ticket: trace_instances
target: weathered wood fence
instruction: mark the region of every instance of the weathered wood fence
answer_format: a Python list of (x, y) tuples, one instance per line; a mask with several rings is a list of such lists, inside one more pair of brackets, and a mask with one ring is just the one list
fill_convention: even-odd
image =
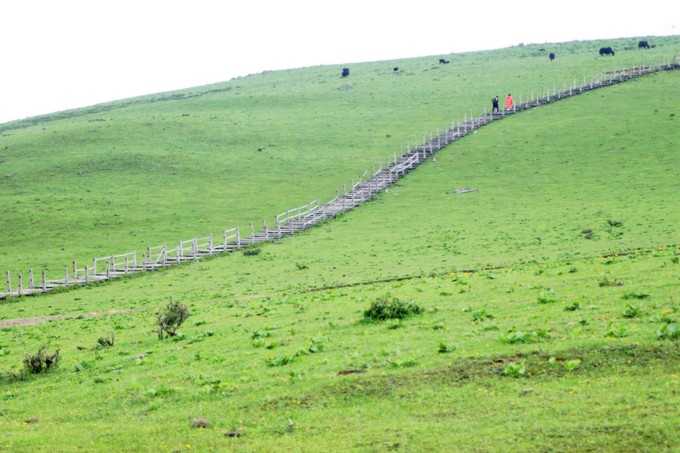
[(251, 223), (249, 232), (243, 235), (240, 226), (225, 230), (217, 240), (212, 234), (205, 237), (179, 241), (176, 246), (160, 245), (148, 248), (140, 258), (136, 252), (94, 258), (92, 262), (80, 266), (74, 261), (64, 269), (64, 275), (49, 279), (46, 270), (42, 270), (37, 278), (32, 269), (12, 275), (8, 270), (5, 275), (5, 292), (0, 294), (0, 300), (9, 298), (41, 294), (61, 288), (72, 287), (123, 277), (133, 273), (147, 272), (218, 254), (228, 253), (264, 242), (280, 239), (307, 229), (352, 209), (368, 201), (407, 174), (441, 149), (490, 123), (524, 111), (597, 89), (617, 84), (654, 73), (680, 69), (680, 63), (670, 62), (653, 66), (641, 66), (601, 74), (595, 78), (577, 85), (576, 81), (566, 88), (544, 90), (539, 94), (533, 94), (525, 101), (521, 100), (510, 110), (493, 113), (486, 111), (479, 116), (468, 115), (460, 122), (454, 122), (447, 128), (426, 137), (421, 145), (408, 147), (406, 152), (392, 159), (372, 173), (367, 172), (357, 181), (339, 191), (335, 198), (321, 205), (317, 199), (303, 206), (287, 210), (276, 216), (275, 224), (270, 227), (265, 221), (258, 232)]

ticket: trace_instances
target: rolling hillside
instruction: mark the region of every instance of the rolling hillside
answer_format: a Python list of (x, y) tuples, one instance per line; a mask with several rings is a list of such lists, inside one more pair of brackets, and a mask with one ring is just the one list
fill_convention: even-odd
[[(196, 451), (443, 450), (461, 450), (672, 451), (678, 443), (680, 352), (678, 340), (680, 269), (678, 190), (680, 98), (680, 72), (661, 74), (584, 95), (512, 117), (457, 142), (370, 204), (299, 236), (262, 247), (258, 255), (240, 253), (102, 285), (3, 304), (0, 314), (0, 399), (0, 448), (15, 451), (72, 450)], [(24, 355), (44, 344), (61, 349), (63, 361), (55, 372), (22, 381), (12, 377)], [(192, 314), (178, 336), (160, 341), (154, 333), (155, 312), (171, 299), (188, 304)], [(385, 296), (417, 303), (425, 312), (403, 320), (373, 322), (362, 319), (370, 303)], [(531, 47), (484, 54), (486, 64), (502, 64), (490, 55), (513, 54), (524, 82), (544, 58), (523, 56)], [(422, 127), (433, 127), (457, 106), (431, 103), (407, 114), (433, 109)], [(579, 65), (610, 64), (586, 57), (576, 48), (553, 77)], [(356, 171), (353, 159), (327, 149), (325, 162), (334, 157), (338, 173)], [(115, 347), (96, 349), (97, 338), (115, 332)], [(317, 175), (309, 184), (330, 192), (335, 182)], [(464, 102), (487, 99), (485, 87), (476, 94), (460, 95)], [(209, 422), (206, 429), (190, 427), (201, 416)], [(478, 191), (458, 195), (458, 187), (472, 187)], [(373, 158), (387, 149), (376, 145)]]
[[(238, 225), (258, 224), (282, 211), (317, 198), (330, 199), (336, 190), (411, 143), (421, 142), (422, 136), (468, 113), (478, 114), (495, 94), (513, 93), (517, 99), (548, 88), (579, 82), (604, 71), (666, 59), (680, 52), (679, 37), (654, 38), (656, 49), (637, 51), (635, 39), (530, 46), (446, 56), (452, 63), (439, 66), (437, 57), (347, 65), (353, 70), (349, 79), (339, 79), (340, 65), (264, 73), (206, 87), (140, 98), (0, 126), (0, 232), (0, 270), (48, 269), (51, 276), (63, 274), (63, 266), (75, 258), (81, 263), (92, 258), (190, 238)], [(619, 51), (614, 59), (596, 56), (598, 47), (611, 44)], [(545, 55), (554, 50), (559, 58), (551, 64)]]

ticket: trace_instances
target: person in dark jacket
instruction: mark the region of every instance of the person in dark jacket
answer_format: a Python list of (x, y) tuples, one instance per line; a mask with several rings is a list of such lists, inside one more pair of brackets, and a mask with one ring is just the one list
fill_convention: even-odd
[(500, 97), (496, 96), (492, 99), (492, 112), (495, 113), (499, 113), (499, 98)]

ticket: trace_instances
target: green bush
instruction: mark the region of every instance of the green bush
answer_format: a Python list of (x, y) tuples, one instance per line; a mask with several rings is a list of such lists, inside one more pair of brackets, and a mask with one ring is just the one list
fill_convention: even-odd
[(424, 312), (423, 308), (412, 302), (406, 302), (402, 301), (397, 298), (389, 298), (389, 296), (383, 296), (373, 302), (369, 308), (364, 313), (364, 319), (368, 321), (381, 321), (393, 319), (404, 319), (414, 315), (418, 315)]
[(506, 364), (502, 370), (502, 374), (509, 377), (518, 378), (523, 377), (527, 375), (527, 370), (525, 364), (522, 362), (514, 362)]
[(170, 302), (162, 311), (158, 313), (157, 318), (158, 335), (160, 339), (162, 339), (168, 336), (173, 337), (177, 335), (177, 330), (188, 318), (190, 313), (186, 305), (176, 302)]
[(481, 309), (472, 313), (472, 317), (473, 321), (478, 322), (482, 322), (486, 320), (489, 320), (494, 318), (494, 316), (486, 311), (486, 309)]
[(626, 318), (630, 319), (638, 317), (641, 313), (640, 309), (630, 304), (627, 304), (625, 309), (623, 312), (623, 317)]
[(115, 338), (114, 333), (109, 334), (111, 335), (99, 337), (97, 341), (97, 349), (103, 349), (113, 347), (115, 342)]
[(42, 346), (35, 354), (27, 354), (23, 360), (24, 370), (27, 374), (40, 374), (45, 373), (57, 367), (61, 357), (59, 349), (51, 353), (48, 351), (46, 346)]
[(659, 339), (676, 340), (680, 339), (680, 326), (676, 323), (666, 323), (660, 327), (657, 331), (657, 338)]
[(255, 256), (260, 254), (261, 252), (261, 248), (257, 247), (249, 247), (243, 250), (243, 255), (246, 256)]

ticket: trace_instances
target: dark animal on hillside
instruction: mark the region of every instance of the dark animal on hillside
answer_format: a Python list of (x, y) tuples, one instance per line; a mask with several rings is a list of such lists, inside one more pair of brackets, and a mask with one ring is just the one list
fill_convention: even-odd
[(341, 76), (344, 77), (348, 77), (350, 75), (350, 71), (349, 68), (342, 68), (342, 71)]
[(399, 72), (399, 67), (394, 67), (393, 70), (393, 72)]
[(549, 57), (550, 61), (554, 61), (556, 57), (556, 54), (552, 52), (549, 55)]
[(451, 61), (441, 58), (439, 60), (439, 64), (449, 64), (450, 62)]
[(650, 49), (650, 46), (647, 40), (641, 40), (640, 42), (639, 40), (638, 47), (640, 49)]
[(602, 56), (608, 55), (615, 56), (615, 52), (613, 48), (611, 47), (601, 47), (599, 51), (599, 55)]

